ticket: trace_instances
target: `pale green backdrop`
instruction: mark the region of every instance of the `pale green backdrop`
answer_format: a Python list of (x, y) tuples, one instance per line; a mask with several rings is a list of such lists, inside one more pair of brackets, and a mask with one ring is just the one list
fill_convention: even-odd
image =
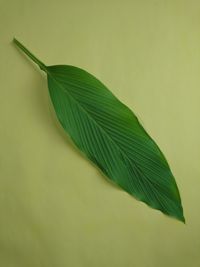
[[(200, 1), (190, 0), (155, 0), (109, 1), (13, 0), (0, 0), (0, 266), (5, 267), (166, 267), (200, 267), (200, 215), (199, 211), (200, 199), (200, 122)], [(11, 42), (14, 35), (47, 64), (70, 64), (84, 68), (100, 79), (125, 103), (136, 113), (144, 126), (157, 142), (168, 159), (180, 190), (186, 218), (186, 225), (168, 217), (136, 200), (123, 191), (107, 182), (97, 169), (81, 156), (57, 124), (49, 102), (46, 78)]]

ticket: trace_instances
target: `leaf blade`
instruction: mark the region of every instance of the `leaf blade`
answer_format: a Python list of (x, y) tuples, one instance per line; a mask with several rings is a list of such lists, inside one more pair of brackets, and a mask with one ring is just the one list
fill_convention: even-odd
[(97, 79), (92, 75), (85, 71), (79, 68), (67, 65), (47, 66), (48, 85), (50, 96), (52, 101), (58, 118), (63, 127), (68, 133), (79, 148), (91, 160), (113, 181), (137, 199), (144, 202), (150, 206), (163, 212), (184, 222), (185, 221), (179, 192), (174, 177), (164, 156), (156, 144), (144, 129), (132, 111), (121, 102)]

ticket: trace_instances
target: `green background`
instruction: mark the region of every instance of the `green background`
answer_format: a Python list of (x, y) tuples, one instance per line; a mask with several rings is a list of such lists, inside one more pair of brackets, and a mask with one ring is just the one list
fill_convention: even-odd
[[(0, 267), (65, 267), (134, 267), (195, 267), (200, 266), (200, 216), (199, 212), (200, 194), (200, 140), (199, 136), (200, 92), (200, 1), (168, 0), (103, 1), (0, 0), (0, 189)], [(116, 95), (135, 112), (146, 129), (157, 142), (168, 159), (180, 190), (186, 219), (186, 225), (168, 217), (136, 200), (120, 189), (111, 185), (77, 150), (59, 127), (50, 104), (45, 75), (21, 53), (17, 50), (11, 42), (14, 35), (46, 64), (71, 64), (85, 69), (100, 79)]]

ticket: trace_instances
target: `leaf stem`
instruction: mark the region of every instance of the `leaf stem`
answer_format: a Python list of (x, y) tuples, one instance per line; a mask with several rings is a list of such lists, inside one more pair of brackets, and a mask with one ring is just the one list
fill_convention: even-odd
[(35, 56), (21, 43), (15, 38), (13, 38), (13, 41), (23, 52), (37, 64), (40, 68), (42, 70), (46, 72), (46, 65), (42, 62)]

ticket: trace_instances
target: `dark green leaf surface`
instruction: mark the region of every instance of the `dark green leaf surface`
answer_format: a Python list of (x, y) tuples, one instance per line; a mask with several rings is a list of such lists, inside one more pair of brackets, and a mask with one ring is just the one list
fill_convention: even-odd
[(132, 111), (115, 97), (101, 82), (92, 75), (82, 69), (72, 66), (66, 65), (46, 66), (36, 58), (20, 43), (15, 39), (15, 43), (47, 73), (49, 93), (58, 119), (65, 130), (77, 146), (93, 163), (97, 165), (106, 176), (126, 191), (137, 199), (142, 201), (150, 206), (163, 212), (184, 222), (183, 210), (179, 193), (175, 180), (168, 164), (164, 156), (156, 144), (143, 128)]

